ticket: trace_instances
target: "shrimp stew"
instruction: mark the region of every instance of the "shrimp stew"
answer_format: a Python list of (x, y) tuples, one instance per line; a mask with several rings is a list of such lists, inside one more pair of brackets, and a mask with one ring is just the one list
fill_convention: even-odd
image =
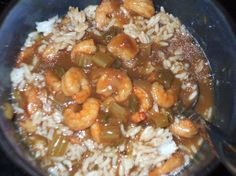
[(14, 121), (18, 128), (18, 132), (23, 142), (32, 155), (49, 175), (74, 176), (92, 175), (151, 176), (178, 173), (186, 167), (199, 149), (203, 141), (199, 127), (181, 113), (190, 107), (209, 120), (212, 116), (213, 96), (212, 79), (208, 63), (202, 51), (185, 28), (176, 17), (166, 12), (163, 7), (155, 10), (152, 0), (104, 0), (98, 5), (90, 5), (82, 11), (75, 7), (70, 7), (66, 15), (60, 18), (56, 16), (46, 21), (36, 23), (36, 31), (30, 33), (16, 60), (16, 64), (11, 73), (13, 103), (6, 106), (9, 120), (13, 114), (9, 109), (13, 108), (15, 116)]

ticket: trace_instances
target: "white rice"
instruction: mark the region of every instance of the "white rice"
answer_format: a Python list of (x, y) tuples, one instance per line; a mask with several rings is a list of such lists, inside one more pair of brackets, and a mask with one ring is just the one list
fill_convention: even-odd
[(39, 33), (35, 31), (30, 33), (29, 33), (27, 38), (24, 44), (24, 46), (25, 48), (30, 47), (32, 46), (39, 37)]
[[(12, 87), (15, 89), (24, 90), (24, 89), (26, 85), (27, 84), (31, 83), (37, 87), (41, 88), (45, 86), (44, 77), (42, 74), (43, 73), (32, 73), (32, 71), (35, 65), (32, 65), (22, 64), (17, 68), (13, 68), (12, 72), (10, 74), (10, 78), (12, 83)], [(36, 61), (32, 63), (34, 64), (38, 63)]]
[(128, 137), (134, 138), (136, 134), (138, 134), (142, 128), (143, 127), (140, 126), (136, 127), (132, 127), (126, 132), (125, 136)]
[[(139, 173), (142, 173), (147, 176), (149, 172), (149, 168), (152, 168), (158, 165), (163, 161), (167, 159), (174, 153), (175, 153), (178, 148), (173, 140), (171, 133), (167, 130), (161, 129), (155, 129), (150, 126), (145, 128), (141, 134), (135, 134), (142, 136), (131, 143), (133, 150), (132, 155), (128, 156), (130, 157), (125, 156), (121, 156), (120, 163), (119, 171), (119, 175), (135, 175)], [(80, 154), (77, 158), (81, 158), (80, 150), (85, 152), (84, 148), (78, 150), (78, 148), (81, 148), (82, 146), (86, 146), (88, 150), (93, 152), (93, 154), (83, 160), (82, 168), (78, 170), (77, 175), (82, 174), (80, 175), (87, 174), (92, 174), (96, 173), (97, 176), (102, 175), (115, 175), (118, 162), (117, 154), (118, 150), (113, 147), (106, 147), (105, 149), (101, 149), (98, 145), (93, 145), (91, 151), (91, 146), (86, 145), (91, 141), (86, 141), (80, 145), (74, 145), (75, 148), (73, 152)], [(132, 171), (132, 167), (138, 167), (138, 170)], [(94, 171), (93, 168), (99, 169)], [(71, 148), (69, 151), (72, 152)], [(136, 129), (138, 127), (133, 127)]]
[(93, 21), (95, 18), (95, 14), (97, 7), (97, 5), (91, 5), (87, 6), (84, 10), (86, 17), (91, 21)]
[(55, 24), (59, 18), (58, 19), (58, 15), (55, 16), (51, 18), (46, 21), (38, 22), (36, 22), (36, 29), (38, 33), (42, 33), (45, 37), (46, 36), (52, 32), (55, 25)]
[[(183, 26), (181, 29), (181, 25), (179, 20), (161, 10), (161, 11), (151, 18), (150, 19), (140, 18), (136, 18), (132, 20), (129, 24), (125, 25), (124, 26), (124, 32), (132, 37), (140, 40), (140, 42), (146, 44), (146, 43), (155, 42), (162, 46), (167, 46), (169, 45), (167, 41), (168, 40), (173, 37), (174, 33), (185, 29)], [(138, 24), (142, 24), (141, 26)], [(163, 8), (164, 7), (160, 8), (163, 9)]]

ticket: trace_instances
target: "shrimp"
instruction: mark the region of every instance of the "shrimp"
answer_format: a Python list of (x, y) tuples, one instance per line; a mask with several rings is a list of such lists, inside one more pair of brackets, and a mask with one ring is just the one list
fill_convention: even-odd
[(38, 109), (42, 107), (42, 103), (39, 98), (38, 95), (38, 90), (33, 86), (31, 85), (27, 87), (24, 93), (25, 96), (27, 101), (27, 112), (31, 115), (35, 113), (35, 111), (36, 113)]
[(129, 36), (125, 34), (118, 34), (117, 36), (113, 37), (111, 41), (110, 42), (107, 47), (108, 47), (109, 52), (110, 52), (114, 55), (118, 57), (122, 60), (127, 61), (132, 59), (138, 54), (139, 50), (138, 44), (137, 43), (134, 39)]
[(152, 99), (148, 92), (143, 88), (139, 87), (141, 86), (134, 85), (133, 87), (133, 91), (134, 93), (137, 97), (138, 98), (140, 103), (139, 108), (139, 112), (134, 113), (131, 117), (132, 122), (137, 123), (138, 123), (146, 119), (145, 112), (147, 112), (152, 106)]
[(72, 49), (71, 54), (71, 58), (73, 59), (79, 54), (94, 54), (96, 52), (97, 48), (95, 44), (93, 39), (86, 39), (88, 40), (84, 40), (79, 43)]
[(181, 120), (177, 121), (179, 122), (174, 122), (170, 127), (170, 131), (176, 136), (181, 137), (190, 138), (197, 134), (198, 133), (198, 129), (197, 128), (191, 120), (187, 119), (183, 119)]
[(168, 174), (173, 171), (181, 167), (182, 165), (183, 167), (184, 162), (184, 158), (183, 154), (179, 153), (175, 153), (172, 157), (165, 162), (162, 166), (156, 168), (149, 173), (149, 176), (156, 176)]
[(72, 105), (67, 108), (63, 111), (64, 120), (64, 124), (70, 128), (71, 130), (76, 131), (83, 130), (90, 127), (90, 126), (94, 124), (96, 120), (98, 115), (99, 109), (100, 104), (98, 100), (94, 98), (90, 98), (86, 100), (82, 106), (82, 110), (80, 112), (76, 112), (76, 106), (74, 105)]
[(98, 143), (102, 142), (101, 141), (100, 136), (101, 132), (101, 128), (99, 122), (95, 122), (90, 128), (91, 135), (95, 142), (96, 141)]
[(116, 9), (116, 8), (112, 2), (111, 0), (103, 0), (99, 6), (98, 6), (96, 10), (95, 19), (97, 26), (100, 30), (102, 30), (108, 25), (111, 20), (111, 15)]
[(133, 88), (134, 94), (138, 97), (140, 104), (140, 106), (139, 111), (144, 112), (145, 112), (151, 108), (152, 106), (152, 99), (148, 91), (141, 87), (136, 85), (135, 84)]
[(155, 81), (152, 85), (151, 89), (151, 93), (154, 100), (158, 105), (164, 108), (169, 108), (175, 104), (178, 98), (179, 85), (177, 85), (177, 88), (175, 84), (176, 83), (172, 83), (172, 85), (170, 89), (166, 90), (164, 88), (160, 83), (156, 82)]
[(123, 102), (124, 101), (128, 98), (132, 91), (132, 83), (129, 77), (123, 72), (119, 70), (113, 69), (107, 69), (104, 73), (99, 79), (96, 86), (96, 91), (97, 93), (106, 97), (108, 97), (112, 95), (114, 95), (114, 99), (119, 102)]
[(45, 80), (46, 84), (49, 88), (49, 91), (53, 93), (54, 94), (62, 91), (61, 86), (61, 80), (52, 72), (54, 71), (48, 70), (45, 73)]
[(81, 104), (86, 101), (86, 100), (91, 94), (91, 86), (89, 82), (84, 74), (79, 68), (73, 67), (69, 69), (62, 78), (62, 89), (63, 93), (67, 96), (71, 96), (78, 104)]
[(148, 18), (152, 17), (155, 13), (155, 10), (152, 0), (124, 0), (124, 6), (125, 8), (134, 12), (141, 16)]

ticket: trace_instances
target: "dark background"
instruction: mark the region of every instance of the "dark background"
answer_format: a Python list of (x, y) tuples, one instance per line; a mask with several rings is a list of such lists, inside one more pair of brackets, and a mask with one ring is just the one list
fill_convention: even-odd
[[(1, 148), (0, 149), (0, 176), (28, 176), (26, 173), (12, 163), (3, 152)], [(226, 12), (231, 18), (233, 23), (235, 23), (236, 19), (236, 1), (234, 0), (216, 0), (214, 1), (218, 1), (224, 8)], [(222, 164), (218, 164), (220, 165), (208, 175), (211, 176), (231, 176), (231, 175), (225, 168)], [(0, 14), (10, 1), (8, 0), (0, 0)], [(236, 27), (234, 24), (234, 28)]]

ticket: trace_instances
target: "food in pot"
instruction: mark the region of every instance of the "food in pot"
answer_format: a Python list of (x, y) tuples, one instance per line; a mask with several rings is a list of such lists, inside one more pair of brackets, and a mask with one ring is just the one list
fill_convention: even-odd
[[(36, 23), (36, 31), (30, 33), (16, 60), (16, 64), (11, 73), (13, 101), (12, 105), (15, 115), (14, 119), (23, 142), (35, 158), (50, 175), (110, 175), (157, 175), (177, 173), (189, 164), (189, 160), (195, 155), (202, 143), (203, 139), (196, 124), (180, 113), (185, 109), (192, 108), (206, 118), (211, 118), (213, 101), (212, 80), (209, 67), (202, 51), (185, 28), (176, 17), (166, 12), (163, 7), (155, 12), (152, 0), (130, 0), (118, 1), (104, 0), (98, 5), (91, 5), (82, 10), (75, 7), (70, 7), (66, 15), (60, 18), (56, 16), (46, 21)], [(12, 107), (7, 103), (5, 107), (8, 119), (12, 118)]]

